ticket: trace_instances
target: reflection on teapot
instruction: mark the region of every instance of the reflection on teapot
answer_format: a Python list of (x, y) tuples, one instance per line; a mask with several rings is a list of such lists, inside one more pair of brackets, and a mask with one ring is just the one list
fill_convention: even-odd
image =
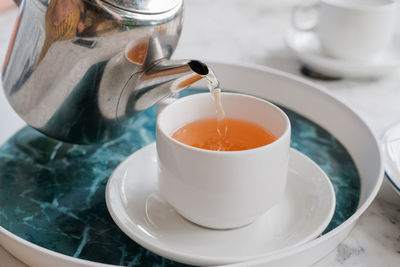
[(30, 126), (51, 137), (73, 143), (90, 143), (103, 142), (119, 136), (136, 113), (146, 109), (197, 81), (208, 73), (208, 68), (203, 63), (193, 60), (170, 61), (169, 59), (175, 49), (181, 32), (183, 11), (183, 0), (147, 0), (141, 1), (111, 0), (24, 0), (20, 4), (20, 11), (7, 54), (2, 73), (3, 85), (7, 99), (15, 110)]

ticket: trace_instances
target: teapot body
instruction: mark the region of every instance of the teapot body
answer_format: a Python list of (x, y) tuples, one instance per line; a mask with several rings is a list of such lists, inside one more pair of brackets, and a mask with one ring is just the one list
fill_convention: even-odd
[(183, 2), (179, 0), (169, 0), (173, 4), (161, 10), (140, 9), (133, 10), (123, 9), (115, 4), (134, 1), (118, 0), (109, 1), (95, 0), (23, 0), (20, 4), (20, 9), (2, 71), (3, 86), (7, 98), (14, 110), (32, 127), (51, 137), (68, 142), (88, 144), (108, 141), (120, 135), (133, 116), (125, 115), (122, 103), (130, 103), (125, 99), (121, 99), (122, 96), (134, 99), (137, 92), (126, 94), (127, 84), (132, 87), (133, 81), (158, 61), (170, 58), (177, 44), (182, 29)]

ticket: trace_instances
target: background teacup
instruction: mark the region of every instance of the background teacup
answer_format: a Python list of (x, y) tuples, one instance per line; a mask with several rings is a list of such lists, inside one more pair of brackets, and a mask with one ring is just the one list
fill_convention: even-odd
[(159, 185), (160, 193), (182, 216), (195, 223), (210, 228), (224, 229), (233, 228), (245, 225), (253, 221), (272, 207), (283, 197), (285, 189), (288, 169), (290, 137), (290, 121), (284, 112), (273, 104), (258, 98), (240, 94), (222, 93), (222, 101), (227, 117), (250, 121), (264, 127), (277, 137), (275, 141), (267, 145), (253, 149), (238, 151), (214, 151), (196, 148), (179, 142), (171, 137), (174, 131), (190, 122), (202, 119), (215, 117), (215, 105), (209, 93), (192, 95), (182, 98), (167, 106), (159, 114), (157, 120), (157, 136), (156, 140), (159, 170)]
[[(297, 30), (308, 31), (313, 31), (317, 34), (323, 51), (328, 55), (336, 58), (359, 61), (371, 61), (384, 51), (390, 43), (394, 34), (395, 28), (398, 3), (394, 0), (321, 0), (314, 4), (298, 6), (293, 10), (292, 19), (293, 25)], [(315, 16), (310, 20), (310, 16), (313, 12)]]

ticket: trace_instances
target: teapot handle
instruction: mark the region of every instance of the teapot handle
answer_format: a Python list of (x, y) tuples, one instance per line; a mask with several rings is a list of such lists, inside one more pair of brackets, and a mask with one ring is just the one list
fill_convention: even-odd
[[(315, 30), (318, 18), (318, 14), (319, 2), (315, 2), (317, 3), (310, 4), (306, 4), (295, 6), (292, 12), (291, 20), (293, 28), (299, 31), (313, 31)], [(313, 13), (312, 19), (304, 23), (304, 18), (309, 17), (309, 13)]]

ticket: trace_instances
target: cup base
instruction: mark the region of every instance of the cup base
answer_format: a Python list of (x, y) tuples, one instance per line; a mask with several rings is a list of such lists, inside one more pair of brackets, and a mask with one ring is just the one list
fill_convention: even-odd
[(267, 213), (268, 211), (265, 212), (256, 216), (250, 217), (252, 218), (247, 218), (236, 221), (230, 221), (227, 223), (222, 222), (218, 223), (210, 223), (209, 220), (200, 218), (194, 218), (180, 211), (175, 208), (178, 214), (186, 220), (200, 227), (213, 230), (231, 230), (240, 228), (244, 227), (253, 223), (263, 215)]
[(338, 51), (340, 52), (333, 51), (321, 44), (322, 51), (325, 56), (332, 58), (341, 60), (360, 64), (373, 62), (380, 58), (384, 53), (384, 50), (383, 50), (376, 52), (367, 53), (363, 55), (357, 55), (349, 53), (350, 54), (345, 54), (341, 53), (344, 51)]

